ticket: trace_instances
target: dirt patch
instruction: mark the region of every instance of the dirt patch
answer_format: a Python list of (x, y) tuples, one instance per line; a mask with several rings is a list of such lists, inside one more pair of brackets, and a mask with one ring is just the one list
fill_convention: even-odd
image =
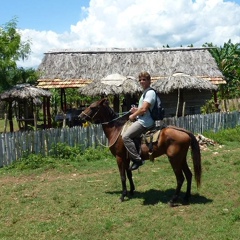
[(52, 182), (58, 180), (66, 180), (66, 179), (70, 180), (88, 178), (92, 178), (97, 176), (101, 176), (107, 174), (111, 174), (116, 173), (116, 170), (110, 170), (98, 172), (90, 173), (84, 173), (80, 172), (70, 173), (61, 173), (54, 170), (49, 170), (47, 171), (37, 175), (33, 175), (25, 176), (27, 175), (21, 176), (1, 176), (0, 179), (0, 184), (1, 186), (11, 184), (23, 184), (31, 181), (31, 182), (35, 181), (40, 182), (49, 181), (47, 182)]

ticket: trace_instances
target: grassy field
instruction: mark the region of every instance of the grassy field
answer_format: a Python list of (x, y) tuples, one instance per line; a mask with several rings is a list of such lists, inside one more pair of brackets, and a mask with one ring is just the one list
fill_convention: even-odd
[[(170, 208), (168, 204), (176, 185), (175, 177), (166, 157), (161, 157), (153, 163), (148, 161), (139, 171), (134, 172), (134, 179), (136, 187), (136, 193), (132, 198), (128, 198), (122, 204), (119, 200), (121, 189), (120, 178), (115, 161), (106, 149), (96, 150), (90, 149), (81, 154), (75, 149), (62, 148), (58, 158), (48, 159), (33, 155), (9, 167), (0, 169), (0, 239), (29, 240), (54, 239), (65, 240), (109, 239), (113, 240), (126, 239), (147, 239), (210, 240), (235, 240), (239, 239), (240, 233), (240, 166), (239, 129), (234, 129), (215, 134), (209, 133), (208, 137), (214, 137), (220, 143), (202, 150), (202, 158), (203, 172), (202, 187), (197, 191), (195, 182), (193, 182), (191, 204)], [(192, 162), (189, 155), (188, 162), (192, 169)], [(185, 191), (186, 182), (181, 190)]]
[[(0, 119), (0, 133), (4, 132), (5, 122), (5, 120), (4, 119)], [(15, 118), (13, 118), (13, 121), (14, 131), (18, 131), (19, 129), (18, 124)], [(6, 132), (9, 132), (10, 131), (9, 122), (7, 122), (7, 125)]]

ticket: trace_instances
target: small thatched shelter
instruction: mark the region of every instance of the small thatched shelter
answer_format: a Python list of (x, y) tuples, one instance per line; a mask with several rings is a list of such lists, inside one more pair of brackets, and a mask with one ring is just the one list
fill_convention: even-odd
[[(132, 48), (93, 49), (77, 50), (73, 50), (69, 49), (65, 50), (57, 50), (46, 52), (43, 60), (38, 69), (41, 74), (39, 81), (39, 86), (44, 87), (47, 83), (58, 79), (63, 82), (67, 81), (84, 80), (92, 80), (96, 85), (94, 89), (103, 88), (103, 85), (98, 85), (101, 80), (107, 76), (118, 73), (124, 76), (132, 76), (137, 79), (139, 72), (143, 71), (147, 71), (151, 74), (153, 83), (162, 79), (167, 78), (177, 72), (181, 72), (192, 77), (199, 78), (202, 82), (207, 80), (216, 85), (225, 83), (224, 78), (217, 65), (214, 59), (207, 48), (144, 48), (140, 49)], [(109, 87), (106, 86), (105, 92), (112, 92), (115, 86)], [(135, 94), (134, 88), (130, 93)]]
[(92, 82), (90, 79), (60, 79), (56, 78), (52, 79), (51, 78), (47, 79), (43, 78), (38, 80), (38, 86), (39, 88), (48, 89), (58, 89), (60, 90), (61, 104), (61, 110), (62, 112), (66, 112), (66, 104), (67, 106), (66, 99), (66, 94), (65, 89), (70, 88), (80, 88), (85, 86)]
[[(24, 123), (24, 129), (27, 129), (28, 124), (36, 125), (36, 105), (43, 105), (44, 127), (51, 127), (50, 101), (50, 98), (52, 94), (48, 91), (38, 88), (29, 84), (20, 84), (15, 86), (9, 90), (4, 92), (0, 96), (0, 100), (8, 103), (8, 117), (10, 128), (11, 133), (14, 131), (13, 126), (13, 106), (15, 106), (15, 110), (19, 110), (15, 112), (19, 126), (20, 130), (22, 127), (22, 123)], [(41, 97), (43, 99), (41, 102)], [(48, 122), (48, 124), (45, 123)]]
[(132, 100), (131, 96), (134, 92), (134, 94), (142, 92), (142, 87), (141, 89), (139, 82), (133, 77), (120, 75), (122, 74), (114, 73), (116, 74), (111, 74), (103, 78), (99, 81), (94, 81), (88, 85), (84, 87), (79, 89), (80, 94), (88, 96), (100, 96), (104, 97), (109, 95), (113, 95), (114, 97), (114, 110), (119, 113), (119, 96), (122, 94), (126, 95), (125, 96), (125, 104), (131, 105), (131, 100)]
[(211, 92), (216, 92), (218, 87), (207, 80), (203, 80), (199, 78), (190, 76), (183, 73), (176, 73), (167, 78), (158, 80), (152, 84), (152, 87), (157, 90), (161, 94), (161, 98), (164, 103), (166, 110), (166, 116), (172, 116), (173, 114), (171, 110), (173, 104), (176, 102), (176, 116), (188, 114), (193, 114), (200, 113), (200, 107), (205, 104), (206, 99), (211, 98)]

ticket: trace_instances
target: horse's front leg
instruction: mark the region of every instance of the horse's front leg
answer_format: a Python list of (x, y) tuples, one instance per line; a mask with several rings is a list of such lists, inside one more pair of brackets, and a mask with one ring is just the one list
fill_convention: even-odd
[(130, 195), (133, 195), (135, 190), (135, 186), (132, 178), (132, 172), (129, 168), (129, 165), (127, 169), (127, 171), (126, 169), (128, 179), (130, 184)]
[(122, 194), (120, 198), (120, 201), (123, 202), (125, 197), (127, 196), (127, 192), (126, 179), (126, 174), (125, 167), (123, 161), (124, 160), (120, 157), (115, 158), (117, 159), (117, 162), (120, 175), (122, 187)]

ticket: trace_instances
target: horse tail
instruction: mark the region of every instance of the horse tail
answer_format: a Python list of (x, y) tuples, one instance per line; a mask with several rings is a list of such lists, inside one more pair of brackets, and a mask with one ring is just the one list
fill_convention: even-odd
[(195, 179), (197, 184), (197, 188), (199, 188), (201, 184), (202, 169), (201, 162), (201, 156), (200, 147), (198, 142), (196, 138), (193, 134), (188, 132), (188, 133), (191, 138), (191, 152), (193, 161), (194, 171)]

